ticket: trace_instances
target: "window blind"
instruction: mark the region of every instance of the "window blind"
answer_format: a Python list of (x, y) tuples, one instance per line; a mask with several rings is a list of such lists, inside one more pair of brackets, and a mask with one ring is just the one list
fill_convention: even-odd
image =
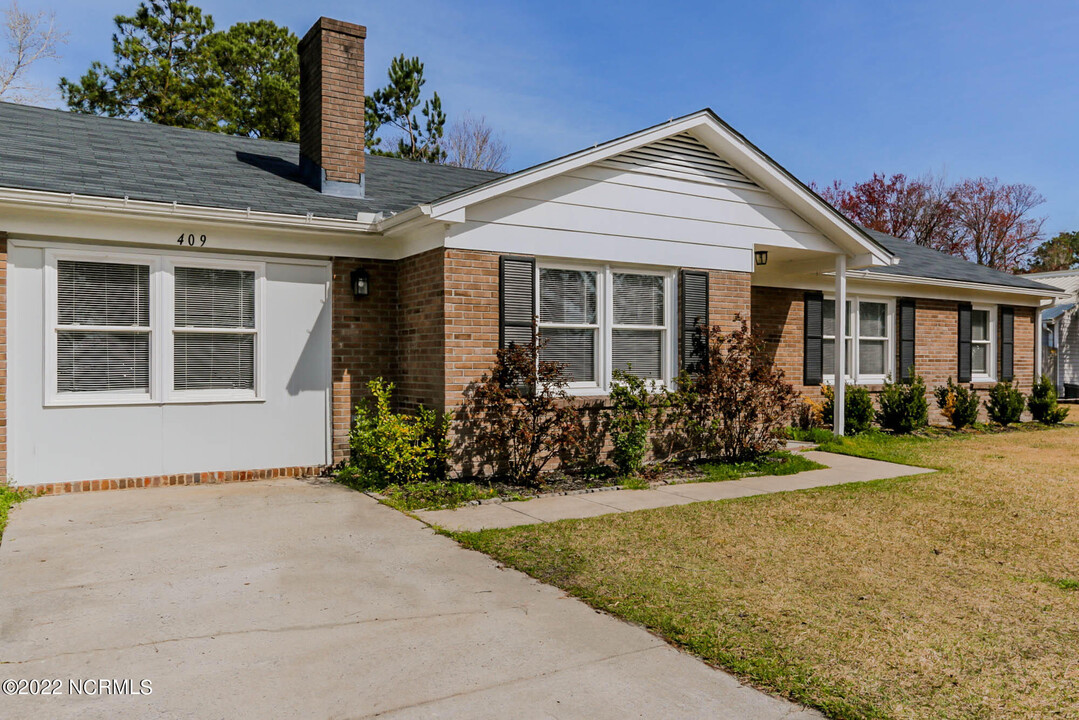
[(541, 321), (545, 323), (578, 324), (596, 324), (597, 317), (596, 272), (545, 268), (541, 272), (540, 285)]
[[(664, 289), (664, 280), (661, 276), (623, 273), (612, 273), (614, 324), (611, 337), (612, 364), (614, 368), (648, 379), (658, 379), (662, 377), (662, 362), (663, 330), (655, 328), (665, 326)], [(641, 326), (641, 329), (622, 327), (618, 326)]]
[(543, 360), (562, 364), (566, 380), (572, 382), (594, 382), (596, 378), (595, 373), (595, 330), (587, 329), (543, 327), (541, 331), (541, 336), (545, 343), (540, 353)]
[(255, 272), (246, 270), (176, 267), (174, 274), (175, 316), (173, 384), (175, 390), (255, 390)]
[(149, 393), (150, 343), (149, 266), (136, 264), (57, 260), (57, 278), (56, 389), (58, 393), (112, 392)]

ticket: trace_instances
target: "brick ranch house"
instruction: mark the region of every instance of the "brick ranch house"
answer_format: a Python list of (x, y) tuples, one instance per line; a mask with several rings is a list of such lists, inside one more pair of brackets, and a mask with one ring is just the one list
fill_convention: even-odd
[[(0, 235), (3, 252), (1, 463), (14, 483), (54, 492), (297, 475), (346, 458), (350, 414), (370, 378), (394, 380), (401, 405), (453, 409), (490, 364), (498, 344), (527, 337), (536, 314), (549, 358), (567, 363), (575, 395), (603, 396), (614, 368), (627, 366), (659, 383), (670, 383), (686, 359), (687, 339), (697, 321), (730, 327), (736, 314), (749, 318), (788, 377), (805, 395), (818, 396), (843, 357), (848, 381), (873, 387), (915, 365), (931, 386), (952, 376), (984, 388), (999, 378), (1030, 386), (1036, 364), (1035, 316), (1059, 291), (856, 227), (708, 109), (507, 176), (364, 155), (364, 27), (322, 18), (301, 41), (301, 142), (293, 145), (0, 103)], [(850, 312), (836, 314), (836, 296), (845, 296)], [(837, 330), (849, 352), (834, 353)]]

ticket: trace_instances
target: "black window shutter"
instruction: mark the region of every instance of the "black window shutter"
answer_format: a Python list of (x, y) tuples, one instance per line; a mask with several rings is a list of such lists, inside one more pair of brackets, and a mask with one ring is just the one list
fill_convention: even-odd
[(1000, 320), (1000, 370), (1001, 380), (1011, 382), (1014, 378), (1014, 308), (1010, 306), (1001, 306), (999, 310)]
[(707, 272), (683, 270), (680, 274), (680, 296), (681, 319), (680, 326), (681, 368), (690, 372), (696, 371), (704, 359), (705, 348), (702, 342), (696, 341), (699, 333), (707, 333), (709, 318), (709, 277)]
[(970, 303), (959, 303), (958, 308), (958, 356), (957, 379), (959, 383), (970, 383), (972, 374), (972, 354), (971, 350), (972, 328), (972, 307)]
[(820, 385), (823, 379), (823, 292), (806, 292), (804, 298), (804, 360), (803, 383), (808, 386)]
[(501, 256), (499, 270), (499, 287), (500, 309), (499, 342), (501, 349), (513, 344), (531, 344), (533, 340), (535, 309), (535, 258), (515, 256)]
[(906, 384), (913, 380), (914, 370), (916, 359), (916, 304), (914, 299), (908, 298), (902, 298), (897, 301), (897, 378)]

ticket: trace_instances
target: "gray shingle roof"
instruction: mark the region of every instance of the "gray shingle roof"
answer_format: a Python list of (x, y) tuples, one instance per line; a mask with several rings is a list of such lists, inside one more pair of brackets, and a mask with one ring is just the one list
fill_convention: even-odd
[(357, 212), (396, 212), (496, 178), (501, 174), (367, 155), (365, 163), (365, 199), (349, 199), (326, 196), (302, 182), (298, 172), (298, 144), (240, 137), (125, 120), (97, 117), (0, 102), (0, 186), (15, 188), (203, 206), (304, 215), (310, 212), (319, 217), (355, 219)]
[[(365, 199), (350, 199), (325, 196), (303, 182), (299, 176), (297, 144), (240, 137), (125, 120), (90, 116), (0, 102), (0, 186), (25, 189), (202, 206), (348, 219), (359, 213), (393, 213), (495, 180), (503, 174), (367, 155), (365, 162)], [(866, 230), (873, 239), (901, 260), (900, 265), (873, 269), (872, 273), (950, 280), (1051, 291), (1056, 289), (1023, 277), (1000, 272), (880, 233)]]
[(863, 228), (872, 238), (900, 259), (900, 264), (888, 267), (877, 267), (870, 270), (874, 274), (894, 275), (986, 284), (1026, 289), (1045, 290), (1051, 292), (1059, 292), (1057, 288), (1019, 276), (999, 271), (882, 233)]

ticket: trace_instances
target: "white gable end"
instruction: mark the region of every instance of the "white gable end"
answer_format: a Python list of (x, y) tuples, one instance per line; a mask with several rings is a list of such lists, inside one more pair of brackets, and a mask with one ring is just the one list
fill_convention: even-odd
[(681, 133), (578, 167), (466, 207), (465, 222), (452, 225), (447, 232), (447, 247), (581, 259), (746, 271), (753, 270), (752, 255), (755, 248), (783, 248), (835, 252), (835, 246), (801, 217), (690, 133)]

